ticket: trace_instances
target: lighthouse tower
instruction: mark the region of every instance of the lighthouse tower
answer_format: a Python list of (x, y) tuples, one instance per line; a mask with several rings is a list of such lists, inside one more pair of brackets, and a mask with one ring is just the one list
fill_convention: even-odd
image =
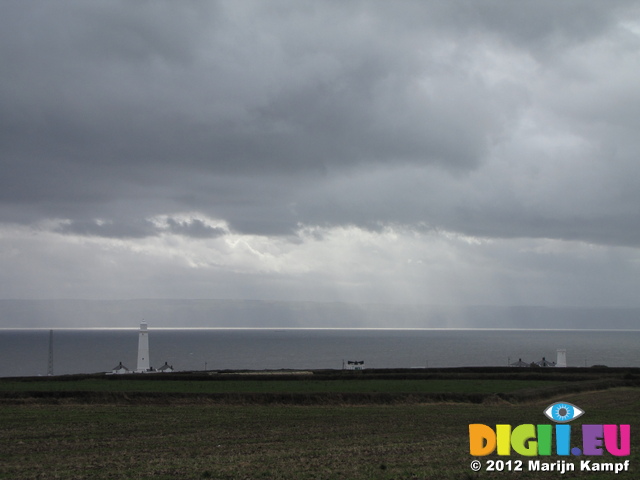
[(150, 370), (149, 351), (149, 341), (148, 336), (147, 323), (143, 321), (140, 325), (139, 335), (137, 368), (136, 371), (138, 373), (142, 373), (146, 372)]
[(557, 358), (556, 367), (567, 367), (566, 356), (566, 350), (564, 349), (558, 349), (557, 352)]

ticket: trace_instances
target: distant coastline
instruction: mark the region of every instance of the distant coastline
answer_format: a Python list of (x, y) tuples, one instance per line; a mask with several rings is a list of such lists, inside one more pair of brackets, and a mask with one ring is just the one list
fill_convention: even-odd
[(156, 328), (258, 328), (281, 329), (303, 328), (322, 329), (484, 329), (565, 330), (637, 330), (640, 307), (510, 306), (477, 306), (362, 304), (337, 302), (274, 301), (252, 300), (99, 300), (5, 300), (0, 300), (0, 328), (134, 328), (139, 321), (146, 320)]

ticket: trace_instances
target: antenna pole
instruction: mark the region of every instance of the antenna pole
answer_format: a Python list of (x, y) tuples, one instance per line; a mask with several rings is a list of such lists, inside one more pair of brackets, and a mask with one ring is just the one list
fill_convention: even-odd
[(52, 376), (54, 375), (53, 364), (53, 330), (50, 330), (49, 335), (49, 345), (48, 366), (48, 376)]

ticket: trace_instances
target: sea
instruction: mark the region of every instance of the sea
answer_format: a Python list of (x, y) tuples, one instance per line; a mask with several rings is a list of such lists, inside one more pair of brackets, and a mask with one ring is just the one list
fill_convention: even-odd
[[(519, 360), (529, 363), (546, 359), (555, 362), (558, 348), (566, 350), (567, 365), (578, 367), (601, 365), (612, 367), (640, 367), (640, 330), (549, 330), (465, 329), (310, 329), (196, 328), (192, 329), (149, 328), (149, 338), (151, 367), (159, 368), (166, 363), (178, 371), (219, 370), (340, 369), (350, 361), (364, 362), (365, 368), (435, 368), (478, 366), (506, 366)], [(0, 377), (48, 375), (50, 352), (54, 375), (109, 372), (121, 362), (130, 369), (136, 369), (138, 337), (138, 329), (123, 328), (119, 329), (56, 329), (51, 331), (47, 329), (0, 329)]]

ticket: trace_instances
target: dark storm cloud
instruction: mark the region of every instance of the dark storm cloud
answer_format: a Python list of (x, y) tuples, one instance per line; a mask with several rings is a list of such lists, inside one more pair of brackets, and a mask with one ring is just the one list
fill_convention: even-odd
[[(148, 18), (136, 7), (132, 19), (125, 9), (75, 7), (64, 15), (41, 6), (41, 18), (36, 14), (15, 20), (14, 29), (37, 30), (20, 52), (7, 47), (14, 95), (3, 96), (4, 122), (15, 130), (4, 137), (8, 152), (31, 159), (45, 156), (55, 162), (69, 160), (125, 170), (166, 164), (199, 168), (218, 173), (322, 171), (327, 166), (374, 160), (412, 160), (445, 163), (454, 167), (475, 165), (486, 141), (472, 123), (451, 113), (459, 108), (428, 97), (420, 109), (413, 106), (415, 92), (410, 84), (421, 71), (412, 66), (412, 52), (383, 48), (373, 24), (360, 33), (350, 31), (346, 18), (331, 34), (344, 41), (329, 40), (329, 31), (321, 36), (312, 30), (325, 27), (313, 23), (305, 49), (291, 47), (305, 32), (266, 10), (255, 34), (243, 29), (255, 26), (242, 23), (240, 33), (233, 32), (234, 12), (227, 12), (227, 22), (218, 27), (215, 13), (208, 11), (211, 24), (201, 25), (183, 21), (181, 36), (165, 28), (173, 11), (152, 6)], [(455, 128), (455, 142), (446, 136)]]
[[(6, 2), (1, 5), (0, 57), (3, 67), (0, 84), (0, 220), (27, 223), (50, 217), (65, 219), (60, 231), (82, 235), (139, 238), (160, 233), (146, 218), (192, 210), (226, 220), (234, 231), (288, 235), (300, 224), (356, 224), (373, 228), (383, 222), (444, 228), (483, 236), (576, 238), (605, 243), (637, 244), (637, 200), (635, 154), (639, 147), (635, 131), (638, 97), (617, 96), (638, 88), (610, 88), (611, 97), (593, 101), (603, 89), (577, 91), (569, 86), (612, 82), (604, 64), (596, 80), (566, 59), (570, 50), (616, 33), (620, 22), (639, 18), (635, 2), (470, 2), (99, 2)], [(538, 190), (534, 199), (514, 195), (510, 168), (481, 174), (532, 108), (541, 108), (541, 124), (557, 122), (557, 130), (591, 139), (600, 152), (616, 151), (602, 177), (607, 189), (624, 193), (618, 197), (593, 191), (583, 201), (600, 202), (602, 211), (593, 213), (578, 206), (563, 213), (563, 205), (582, 198), (563, 188), (543, 188), (554, 176), (528, 186)], [(196, 220), (186, 223), (170, 219), (168, 231), (194, 237), (214, 237), (225, 233)], [(527, 156), (528, 145), (514, 144), (499, 151), (514, 162), (536, 162)], [(492, 65), (495, 51), (511, 57)], [(518, 62), (530, 62), (523, 72), (515, 70)], [(585, 168), (577, 161), (568, 170)]]

